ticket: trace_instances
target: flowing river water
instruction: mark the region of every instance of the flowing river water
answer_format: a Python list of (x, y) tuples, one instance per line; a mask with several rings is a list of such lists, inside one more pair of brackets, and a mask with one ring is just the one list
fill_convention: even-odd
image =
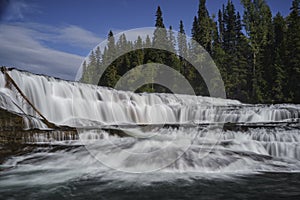
[[(30, 145), (36, 145), (29, 151), (8, 157), (1, 165), (0, 178), (0, 199), (62, 199), (66, 198), (79, 199), (151, 199), (156, 198), (185, 199), (261, 199), (300, 198), (300, 105), (290, 104), (268, 105), (256, 105), (244, 104), (238, 101), (206, 97), (168, 94), (139, 94), (62, 80), (10, 69), (9, 74), (27, 97), (49, 121), (60, 126), (68, 126), (77, 128), (78, 140), (50, 140), (38, 134)], [(0, 108), (23, 116), (26, 129), (48, 129), (38, 115), (14, 89), (5, 87), (6, 83), (5, 76), (0, 74)], [(123, 132), (128, 138), (111, 134), (109, 130)]]

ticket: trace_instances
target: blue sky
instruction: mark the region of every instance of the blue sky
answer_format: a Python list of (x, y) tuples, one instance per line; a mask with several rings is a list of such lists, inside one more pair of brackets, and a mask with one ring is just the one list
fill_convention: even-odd
[[(194, 15), (196, 15), (198, 7), (198, 0), (0, 0), (0, 65), (4, 65), (26, 70), (36, 73), (45, 74), (70, 80), (74, 80), (77, 71), (81, 63), (93, 48), (107, 37), (108, 30), (112, 30), (116, 33), (127, 30), (137, 28), (154, 26), (155, 20), (155, 12), (158, 5), (162, 8), (165, 26), (172, 25), (174, 30), (178, 30), (179, 20), (183, 20), (187, 34), (190, 35), (191, 26)], [(288, 15), (292, 0), (267, 0), (274, 15), (279, 11), (285, 16)], [(210, 14), (216, 13), (227, 0), (207, 0), (207, 6)], [(242, 14), (243, 11), (239, 0), (233, 0), (236, 7)]]

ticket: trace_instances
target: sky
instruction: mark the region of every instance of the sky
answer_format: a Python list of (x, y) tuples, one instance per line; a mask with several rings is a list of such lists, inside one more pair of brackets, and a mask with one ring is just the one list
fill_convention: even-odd
[[(0, 0), (0, 65), (3, 66), (13, 67), (39, 74), (44, 74), (68, 80), (74, 80), (77, 72), (81, 64), (85, 58), (94, 47), (107, 38), (109, 30), (117, 33), (131, 29), (146, 27), (153, 27), (155, 23), (155, 14), (158, 4), (161, 8), (163, 13), (164, 23), (168, 28), (171, 24), (175, 32), (179, 27), (179, 21), (183, 20), (185, 28), (187, 34), (190, 35), (193, 18), (197, 13), (199, 0)], [(284, 16), (288, 15), (292, 0), (267, 0), (274, 16), (278, 11)], [(218, 11), (227, 0), (207, 0), (207, 7), (210, 15), (218, 13)], [(239, 0), (233, 0), (237, 10), (243, 13), (243, 9)]]

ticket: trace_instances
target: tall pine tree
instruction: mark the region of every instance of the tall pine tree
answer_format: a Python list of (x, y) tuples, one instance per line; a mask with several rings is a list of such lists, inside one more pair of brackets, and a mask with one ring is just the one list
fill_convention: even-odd
[(289, 99), (293, 101), (293, 102), (300, 103), (300, 81), (299, 83), (300, 77), (300, 0), (293, 0), (291, 10), (291, 12), (288, 17), (287, 22), (288, 29), (287, 32), (287, 50), (288, 62), (287, 67), (288, 67), (287, 71), (289, 79), (288, 82), (287, 89), (289, 90), (288, 95)]
[(272, 67), (273, 69), (270, 74), (271, 78), (270, 82), (268, 83), (270, 87), (270, 95), (273, 97), (271, 98), (273, 102), (284, 102), (285, 98), (284, 89), (287, 85), (285, 79), (287, 78), (286, 75), (286, 71), (285, 67), (287, 66), (286, 59), (286, 24), (285, 20), (281, 14), (277, 13), (273, 20), (274, 37), (273, 46), (273, 60)]
[(180, 72), (184, 75), (185, 75), (185, 71), (186, 65), (187, 64), (184, 59), (186, 59), (188, 55), (187, 38), (185, 33), (184, 26), (182, 20), (180, 20), (179, 28), (179, 32), (177, 37), (178, 45), (178, 51), (180, 58), (180, 67), (179, 72)]
[(269, 59), (270, 58), (264, 58), (263, 55), (267, 55), (266, 50), (269, 45), (268, 43), (270, 39), (270, 30), (271, 24), (270, 16), (271, 18), (270, 12), (270, 7), (266, 4), (265, 0), (240, 0), (244, 6), (244, 17), (243, 22), (244, 20), (245, 29), (249, 38), (249, 42), (252, 49), (252, 94), (252, 98), (253, 102), (264, 102), (264, 93), (266, 90), (266, 82), (264, 79), (264, 68)]

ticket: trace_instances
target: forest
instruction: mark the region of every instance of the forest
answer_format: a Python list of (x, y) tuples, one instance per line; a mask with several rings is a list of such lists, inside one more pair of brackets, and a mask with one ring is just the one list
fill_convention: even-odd
[[(225, 87), (227, 98), (239, 100), (246, 103), (300, 103), (300, 0), (293, 0), (290, 9), (288, 16), (282, 16), (279, 12), (273, 17), (270, 7), (265, 0), (241, 0), (244, 9), (242, 14), (237, 11), (234, 4), (229, 0), (226, 5), (222, 5), (217, 14), (210, 14), (206, 6), (206, 0), (200, 0), (198, 11), (194, 17), (191, 33), (192, 39), (199, 43), (210, 55), (220, 71)], [(183, 21), (178, 22), (179, 34), (174, 36), (172, 26), (166, 27), (164, 23), (162, 10), (159, 5), (156, 11), (155, 27), (164, 30), (159, 37), (154, 34), (153, 38), (149, 36), (144, 40), (139, 36), (134, 42), (128, 40), (124, 34), (115, 39), (113, 32), (109, 30), (108, 43), (102, 53), (99, 46), (89, 54), (89, 60), (83, 63), (83, 73), (80, 81), (87, 83), (97, 83), (102, 86), (113, 87), (126, 72), (138, 66), (148, 63), (161, 63), (171, 67), (183, 75), (192, 86), (197, 95), (208, 96), (208, 90), (202, 77), (185, 58), (187, 53), (193, 50), (193, 44), (187, 39)], [(159, 84), (148, 84), (139, 88), (136, 92), (172, 92)], [(174, 50), (177, 54), (149, 47), (153, 46), (162, 39), (167, 40), (167, 45)], [(117, 50), (134, 47), (138, 50), (124, 54), (111, 62), (111, 58)], [(100, 80), (96, 80), (101, 70), (107, 63), (111, 63), (104, 73)], [(159, 71), (151, 72), (153, 76), (159, 75)], [(137, 78), (140, 72), (135, 71)]]

